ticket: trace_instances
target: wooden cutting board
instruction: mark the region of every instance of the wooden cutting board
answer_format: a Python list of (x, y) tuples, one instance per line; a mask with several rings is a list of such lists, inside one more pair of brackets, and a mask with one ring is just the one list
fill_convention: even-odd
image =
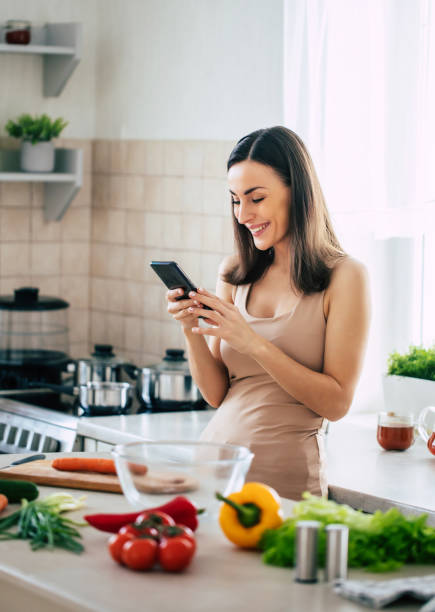
[(100, 491), (122, 493), (122, 491), (119, 481), (118, 476), (109, 474), (104, 474), (81, 472), (73, 472), (61, 471), (54, 469), (51, 465), (51, 460), (37, 460), (30, 463), (14, 466), (0, 470), (0, 478), (16, 480), (27, 480), (42, 485)]

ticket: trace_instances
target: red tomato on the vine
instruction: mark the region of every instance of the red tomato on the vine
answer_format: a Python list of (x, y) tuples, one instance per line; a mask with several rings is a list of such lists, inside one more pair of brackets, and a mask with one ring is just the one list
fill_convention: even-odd
[(142, 528), (139, 524), (129, 524), (125, 525), (119, 529), (118, 534), (122, 534), (127, 533), (132, 535), (137, 538), (145, 535), (153, 537), (158, 539), (159, 535), (159, 531), (155, 527), (151, 526), (147, 526), (144, 524)]
[(163, 537), (158, 548), (158, 560), (163, 569), (170, 571), (180, 571), (185, 569), (190, 563), (195, 551), (195, 544), (189, 537), (183, 536), (176, 536), (174, 537)]
[(117, 533), (109, 537), (108, 544), (108, 548), (111, 555), (114, 560), (122, 565), (123, 563), (121, 556), (122, 549), (124, 544), (128, 541), (133, 539), (134, 535), (131, 533)]
[(193, 542), (194, 550), (195, 552), (196, 548), (196, 540), (193, 531), (189, 527), (182, 525), (177, 524), (174, 526), (167, 526), (161, 529), (161, 536), (167, 538), (181, 537), (185, 537)]
[(161, 511), (143, 511), (136, 519), (134, 525), (136, 527), (142, 523), (148, 523), (154, 527), (158, 527), (168, 525), (175, 525), (175, 522), (173, 518), (167, 514)]
[(148, 570), (152, 568), (157, 558), (158, 544), (152, 537), (143, 537), (129, 540), (122, 546), (121, 557), (124, 564), (131, 569), (136, 570)]

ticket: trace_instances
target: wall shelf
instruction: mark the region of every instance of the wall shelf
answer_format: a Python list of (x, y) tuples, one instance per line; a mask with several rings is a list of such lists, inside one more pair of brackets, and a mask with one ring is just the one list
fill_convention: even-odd
[(49, 221), (60, 221), (74, 198), (82, 186), (83, 178), (83, 152), (79, 149), (65, 149), (57, 148), (55, 152), (55, 170), (51, 173), (32, 173), (20, 171), (20, 150), (0, 150), (0, 182), (44, 182), (44, 218)]
[[(52, 97), (60, 95), (70, 77), (81, 59), (82, 45), (82, 23), (60, 23), (58, 24), (47, 24), (43, 26), (33, 26), (31, 32), (31, 44), (27, 45), (0, 44), (0, 53), (35, 55), (41, 55), (43, 59), (43, 92), (45, 97)], [(5, 40), (5, 29), (3, 25), (0, 29), (0, 40)]]

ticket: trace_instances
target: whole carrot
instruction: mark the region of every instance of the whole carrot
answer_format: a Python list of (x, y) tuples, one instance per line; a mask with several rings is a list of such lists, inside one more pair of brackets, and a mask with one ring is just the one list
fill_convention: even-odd
[(8, 499), (4, 494), (0, 494), (0, 512), (1, 512), (7, 507), (8, 503)]
[(95, 472), (107, 474), (117, 474), (114, 461), (110, 459), (90, 457), (61, 457), (53, 460), (51, 464), (53, 468), (63, 471), (78, 471)]

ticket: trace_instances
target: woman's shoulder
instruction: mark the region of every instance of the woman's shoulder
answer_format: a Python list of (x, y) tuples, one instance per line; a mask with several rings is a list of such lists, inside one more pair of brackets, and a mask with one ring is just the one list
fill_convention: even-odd
[(238, 258), (235, 254), (231, 254), (226, 256), (221, 262), (219, 266), (216, 292), (218, 296), (227, 301), (234, 303), (236, 288), (233, 284), (230, 283), (225, 280), (225, 276), (237, 265)]
[(231, 254), (224, 257), (219, 266), (219, 276), (222, 277), (232, 270), (234, 269), (238, 262), (238, 258), (236, 254)]
[(358, 292), (367, 290), (368, 282), (368, 278), (366, 266), (362, 262), (350, 256), (346, 255), (336, 262), (332, 270), (329, 286), (326, 291), (326, 296), (330, 298), (333, 296), (348, 294), (353, 291)]
[(335, 285), (355, 281), (361, 281), (367, 277), (367, 273), (366, 266), (358, 260), (350, 256), (345, 255), (336, 262), (332, 270), (330, 282), (330, 287)]

